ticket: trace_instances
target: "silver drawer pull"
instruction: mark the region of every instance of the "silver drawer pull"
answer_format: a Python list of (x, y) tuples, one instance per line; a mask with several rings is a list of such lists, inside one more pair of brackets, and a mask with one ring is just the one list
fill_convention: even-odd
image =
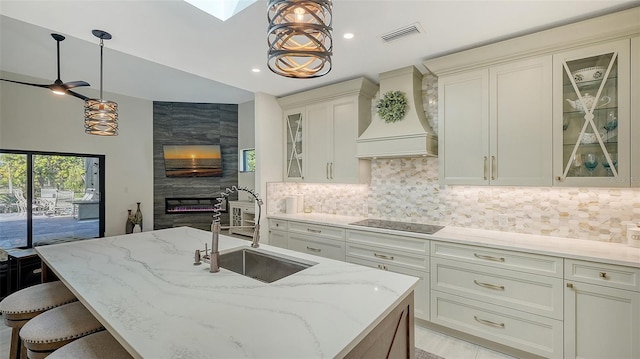
[(306, 249), (314, 252), (321, 252), (321, 249), (317, 248), (315, 248), (307, 246)]
[(374, 253), (374, 256), (378, 258), (390, 260), (394, 260), (394, 257), (392, 256), (388, 256), (380, 254)]
[(378, 267), (379, 269), (387, 271), (389, 269), (383, 264), (378, 264)]
[(602, 278), (607, 279), (607, 273), (605, 272), (599, 272), (599, 277)]
[(505, 328), (505, 324), (503, 323), (497, 323), (492, 321), (481, 319), (476, 316), (474, 316), (474, 319), (478, 322), (482, 324), (499, 328)]
[(505, 289), (505, 287), (487, 283), (479, 282), (477, 280), (473, 280), (476, 285), (490, 289), (504, 291)]
[(308, 233), (309, 232), (316, 233), (321, 233), (321, 230), (319, 230), (307, 228)]
[(474, 252), (474, 256), (480, 259), (488, 260), (493, 261), (501, 262), (505, 262), (505, 258), (501, 257), (496, 257), (492, 256), (482, 255), (475, 253)]

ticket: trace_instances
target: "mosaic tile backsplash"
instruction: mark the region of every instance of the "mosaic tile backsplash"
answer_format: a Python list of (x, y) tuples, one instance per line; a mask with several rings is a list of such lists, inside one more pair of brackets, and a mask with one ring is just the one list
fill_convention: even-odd
[[(372, 160), (372, 176), (371, 185), (287, 183), (268, 183), (267, 188), (267, 213), (285, 213), (285, 198), (294, 194), (303, 193), (305, 206), (314, 212), (444, 225), (522, 233), (625, 243), (624, 233), (627, 223), (640, 223), (640, 189), (528, 187), (486, 187), (440, 186), (438, 182), (438, 158), (414, 158), (410, 159), (384, 159)], [(508, 225), (500, 226), (500, 215), (507, 215)]]

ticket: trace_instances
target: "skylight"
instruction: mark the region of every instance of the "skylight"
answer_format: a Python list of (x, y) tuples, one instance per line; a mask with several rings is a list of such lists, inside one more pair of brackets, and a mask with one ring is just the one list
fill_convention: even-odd
[(225, 21), (238, 13), (250, 5), (256, 2), (258, 0), (214, 0), (216, 1), (208, 0), (183, 0), (186, 2), (210, 14), (223, 21)]

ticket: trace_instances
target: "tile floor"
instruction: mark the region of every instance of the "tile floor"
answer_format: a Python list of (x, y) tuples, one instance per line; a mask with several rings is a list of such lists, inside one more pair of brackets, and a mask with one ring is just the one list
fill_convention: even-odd
[[(416, 346), (426, 351), (440, 356), (446, 359), (513, 359), (513, 357), (509, 356), (457, 339), (420, 326), (416, 324), (415, 333), (415, 340)], [(0, 325), (0, 359), (8, 359), (11, 329), (1, 324)], [(2, 322), (2, 317), (0, 314), (0, 322)]]

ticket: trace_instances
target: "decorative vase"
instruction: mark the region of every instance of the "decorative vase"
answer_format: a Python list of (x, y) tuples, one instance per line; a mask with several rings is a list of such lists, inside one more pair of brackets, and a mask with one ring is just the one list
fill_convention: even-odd
[(132, 214), (132, 210), (129, 209), (125, 228), (125, 232), (126, 234), (130, 234), (133, 233), (134, 224), (133, 221), (134, 217)]
[(142, 213), (140, 209), (140, 202), (137, 202), (137, 210), (134, 216), (134, 221), (131, 221), (135, 224), (133, 225), (139, 225), (140, 227), (140, 231), (142, 231), (143, 227), (143, 218)]

